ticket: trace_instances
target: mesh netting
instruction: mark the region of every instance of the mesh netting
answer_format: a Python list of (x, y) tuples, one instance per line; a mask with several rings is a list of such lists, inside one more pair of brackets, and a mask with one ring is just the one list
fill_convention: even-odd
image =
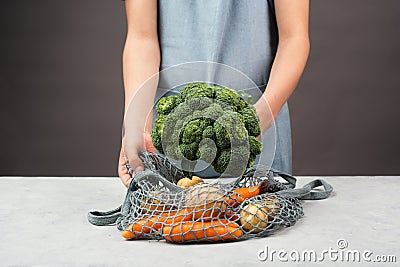
[(303, 214), (302, 204), (298, 198), (279, 193), (290, 188), (290, 184), (281, 182), (275, 179), (271, 170), (250, 169), (246, 174), (230, 183), (212, 182), (201, 182), (184, 189), (177, 185), (178, 181), (186, 176), (164, 157), (150, 153), (141, 153), (141, 158), (145, 166), (145, 171), (138, 173), (133, 179), (128, 191), (122, 210), (122, 215), (117, 220), (117, 226), (126, 239), (148, 239), (159, 240), (164, 239), (170, 242), (184, 243), (191, 242), (208, 242), (241, 240), (256, 237), (266, 236), (280, 228), (293, 225)]

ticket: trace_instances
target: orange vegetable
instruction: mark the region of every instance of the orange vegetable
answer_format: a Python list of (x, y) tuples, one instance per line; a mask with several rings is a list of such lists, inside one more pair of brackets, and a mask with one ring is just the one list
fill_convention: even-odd
[(127, 239), (133, 239), (141, 236), (143, 232), (144, 233), (150, 233), (151, 229), (152, 229), (153, 223), (152, 222), (145, 219), (143, 219), (129, 225), (128, 226), (123, 232), (122, 230), (122, 236)]
[(228, 197), (226, 197), (225, 201), (229, 206), (233, 206), (233, 207), (237, 206), (241, 203), (246, 199), (253, 197), (266, 192), (266, 187), (267, 183), (268, 182), (264, 181), (259, 184), (259, 185), (248, 187), (235, 189)]
[(239, 238), (243, 235), (242, 229), (240, 231), (238, 224), (227, 220), (213, 220), (208, 222), (201, 221), (195, 222), (182, 222), (175, 224), (172, 226), (164, 226), (162, 229), (164, 239), (170, 242), (175, 242), (179, 243), (189, 241), (212, 241), (235, 240)]
[(228, 210), (226, 210), (226, 211), (220, 214), (219, 217), (221, 219), (225, 219), (233, 222), (239, 220), (240, 218), (239, 214), (235, 212)]
[(164, 225), (171, 225), (183, 221), (192, 220), (193, 214), (188, 212), (185, 208), (177, 212), (167, 212), (156, 215), (137, 221), (130, 225), (122, 232), (122, 236), (127, 239), (132, 239), (140, 237), (144, 234), (148, 234), (152, 231), (156, 231), (160, 229)]

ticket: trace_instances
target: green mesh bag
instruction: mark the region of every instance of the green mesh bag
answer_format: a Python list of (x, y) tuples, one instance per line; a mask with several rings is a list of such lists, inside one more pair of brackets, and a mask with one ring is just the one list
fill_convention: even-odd
[[(304, 214), (301, 200), (311, 200), (327, 198), (333, 190), (332, 186), (322, 180), (315, 180), (300, 188), (295, 189), (296, 178), (288, 174), (258, 166), (249, 169), (245, 174), (229, 183), (223, 183), (224, 179), (220, 179), (214, 182), (203, 182), (184, 189), (177, 186), (177, 182), (186, 175), (165, 157), (148, 152), (144, 152), (139, 155), (144, 164), (145, 170), (135, 175), (130, 184), (123, 204), (116, 209), (106, 212), (93, 211), (88, 214), (88, 221), (95, 225), (116, 225), (126, 239), (139, 239), (162, 240), (175, 243), (235, 241), (258, 237), (265, 237), (284, 227), (293, 226)], [(323, 186), (323, 190), (316, 191), (312, 189)]]

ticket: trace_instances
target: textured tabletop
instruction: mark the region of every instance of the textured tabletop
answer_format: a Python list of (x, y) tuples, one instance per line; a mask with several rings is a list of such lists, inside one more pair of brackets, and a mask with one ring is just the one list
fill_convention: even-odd
[[(121, 204), (125, 195), (125, 189), (117, 178), (50, 178), (0, 177), (0, 266), (175, 266), (275, 266), (280, 263), (292, 266), (307, 266), (324, 258), (322, 266), (366, 266), (366, 261), (371, 261), (370, 266), (400, 266), (400, 177), (322, 177), (334, 186), (334, 191), (330, 199), (315, 201), (304, 201), (305, 216), (292, 227), (284, 229), (269, 237), (229, 243), (190, 245), (175, 245), (160, 241), (125, 241), (115, 226), (97, 227), (89, 224), (86, 217), (89, 210), (106, 210), (114, 208)], [(313, 179), (321, 177), (300, 177), (298, 187)], [(395, 263), (387, 263), (378, 264), (377, 261), (398, 261)], [(356, 255), (361, 255), (359, 263)]]

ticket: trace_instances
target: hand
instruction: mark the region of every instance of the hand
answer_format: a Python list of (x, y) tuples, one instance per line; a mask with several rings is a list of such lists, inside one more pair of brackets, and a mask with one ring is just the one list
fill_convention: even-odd
[[(118, 174), (123, 184), (128, 187), (131, 181), (133, 176), (144, 169), (143, 164), (138, 155), (140, 151), (156, 152), (156, 150), (152, 143), (150, 133), (144, 133), (142, 134), (135, 137), (137, 138), (130, 137), (128, 145), (126, 142), (122, 145), (118, 162)], [(126, 166), (128, 162), (134, 171), (131, 177)], [(130, 153), (124, 153), (127, 149)]]

